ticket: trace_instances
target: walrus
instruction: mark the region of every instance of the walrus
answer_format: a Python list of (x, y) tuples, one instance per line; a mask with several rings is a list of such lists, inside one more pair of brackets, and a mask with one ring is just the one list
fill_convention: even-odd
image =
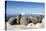
[(21, 25), (27, 25), (29, 23), (28, 18), (27, 16), (23, 16), (20, 21)]
[(14, 25), (19, 25), (20, 23), (21, 15), (17, 15), (19, 16), (12, 17), (8, 20), (9, 24)]

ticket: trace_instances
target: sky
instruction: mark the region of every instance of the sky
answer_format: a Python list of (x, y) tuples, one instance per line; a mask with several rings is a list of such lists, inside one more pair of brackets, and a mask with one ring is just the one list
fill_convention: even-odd
[(19, 14), (29, 14), (36, 13), (40, 13), (44, 14), (45, 12), (45, 10), (44, 3), (40, 3), (32, 2), (26, 2), (14, 1), (7, 1), (7, 9), (6, 7), (7, 11), (6, 9), (6, 14), (12, 15)]

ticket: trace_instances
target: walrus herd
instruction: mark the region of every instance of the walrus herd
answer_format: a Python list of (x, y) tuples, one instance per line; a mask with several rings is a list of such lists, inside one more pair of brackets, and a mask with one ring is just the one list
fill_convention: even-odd
[(42, 19), (45, 17), (41, 15), (31, 16), (25, 16), (19, 15), (15, 17), (11, 17), (8, 21), (9, 24), (14, 25), (26, 25), (33, 22), (34, 24), (38, 23), (42, 23)]

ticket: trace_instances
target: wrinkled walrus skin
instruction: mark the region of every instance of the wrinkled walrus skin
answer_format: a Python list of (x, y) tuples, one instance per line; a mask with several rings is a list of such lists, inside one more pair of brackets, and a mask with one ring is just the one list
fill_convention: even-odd
[(8, 20), (9, 24), (14, 25), (26, 25), (30, 23), (32, 23), (34, 17), (36, 21), (37, 19), (38, 23), (41, 23), (42, 22), (43, 16), (38, 16), (40, 15), (36, 16), (20, 16), (12, 17)]

